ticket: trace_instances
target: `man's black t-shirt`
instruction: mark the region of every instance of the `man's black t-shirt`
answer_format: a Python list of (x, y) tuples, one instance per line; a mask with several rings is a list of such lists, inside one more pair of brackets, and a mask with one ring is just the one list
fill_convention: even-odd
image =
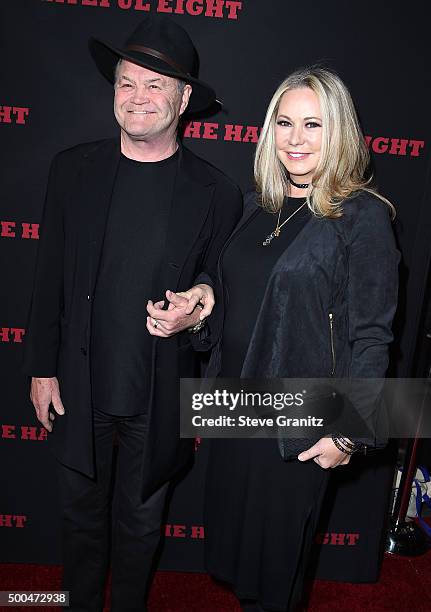
[(151, 355), (152, 337), (146, 329), (147, 301), (156, 297), (151, 294), (153, 278), (159, 267), (164, 246), (177, 166), (178, 153), (160, 162), (140, 162), (121, 156), (110, 207), (93, 307), (91, 349), (91, 371), (93, 407), (110, 414), (130, 416), (146, 412), (150, 389)]

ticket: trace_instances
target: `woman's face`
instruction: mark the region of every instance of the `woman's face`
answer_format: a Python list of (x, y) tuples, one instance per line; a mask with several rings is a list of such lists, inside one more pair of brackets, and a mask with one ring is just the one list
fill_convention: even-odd
[(310, 88), (300, 88), (287, 91), (281, 98), (275, 125), (275, 139), (277, 155), (285, 167), (293, 181), (300, 183), (310, 183), (320, 158), (322, 135), (322, 123), (320, 107), (317, 95)]

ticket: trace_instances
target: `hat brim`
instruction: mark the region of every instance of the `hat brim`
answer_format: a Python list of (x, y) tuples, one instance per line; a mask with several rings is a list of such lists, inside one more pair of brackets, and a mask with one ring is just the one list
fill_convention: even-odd
[(161, 59), (140, 52), (130, 51), (126, 51), (113, 47), (102, 41), (94, 38), (90, 38), (89, 43), (89, 49), (92, 57), (103, 76), (112, 84), (115, 82), (115, 67), (120, 59), (124, 59), (164, 75), (183, 80), (192, 85), (193, 90), (185, 114), (195, 114), (206, 110), (219, 104), (216, 98), (215, 91), (208, 85), (201, 80), (181, 72), (170, 66)]

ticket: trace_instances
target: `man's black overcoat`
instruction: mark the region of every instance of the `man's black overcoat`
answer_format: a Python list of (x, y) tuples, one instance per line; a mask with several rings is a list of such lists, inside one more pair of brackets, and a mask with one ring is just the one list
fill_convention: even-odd
[[(61, 395), (66, 414), (57, 417), (51, 438), (54, 451), (60, 462), (89, 476), (94, 476), (94, 459), (91, 400), (90, 359), (90, 345), (92, 306), (112, 192), (120, 156), (120, 140), (114, 139), (76, 146), (57, 155), (51, 168), (41, 232), (33, 298), (26, 336), (25, 372), (34, 377), (58, 377)], [(165, 290), (179, 291), (188, 289), (197, 282), (214, 278), (219, 252), (241, 215), (242, 197), (238, 187), (220, 171), (181, 146), (168, 225), (160, 270), (156, 275), (151, 300), (163, 299)], [(146, 467), (143, 483), (144, 497), (174, 475), (184, 464), (189, 456), (191, 442), (179, 440), (179, 378), (196, 376), (196, 354), (190, 342), (190, 334), (184, 332), (167, 339), (153, 338), (151, 382), (151, 396), (148, 408), (149, 427), (144, 447)], [(142, 304), (143, 326), (147, 320), (146, 304)], [(141, 193), (135, 196), (145, 198), (145, 184)]]

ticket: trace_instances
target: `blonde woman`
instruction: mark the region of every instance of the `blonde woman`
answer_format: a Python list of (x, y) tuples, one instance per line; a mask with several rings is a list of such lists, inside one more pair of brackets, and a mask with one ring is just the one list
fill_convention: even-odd
[[(255, 158), (256, 192), (247, 196), (244, 216), (222, 252), (220, 269), (224, 315), (223, 335), (212, 353), (208, 376), (255, 378), (315, 378), (326, 377), (383, 378), (388, 365), (388, 345), (392, 341), (391, 324), (396, 309), (398, 256), (391, 227), (392, 205), (373, 190), (366, 176), (369, 157), (350, 95), (340, 78), (329, 70), (310, 68), (292, 73), (278, 88), (270, 102)], [(364, 446), (345, 437), (325, 437), (294, 455), (288, 445), (270, 439), (248, 440), (219, 439), (211, 442), (206, 494), (206, 563), (210, 574), (231, 584), (245, 610), (294, 611), (301, 598), (303, 579), (331, 467), (349, 464), (353, 452), (362, 451)]]

